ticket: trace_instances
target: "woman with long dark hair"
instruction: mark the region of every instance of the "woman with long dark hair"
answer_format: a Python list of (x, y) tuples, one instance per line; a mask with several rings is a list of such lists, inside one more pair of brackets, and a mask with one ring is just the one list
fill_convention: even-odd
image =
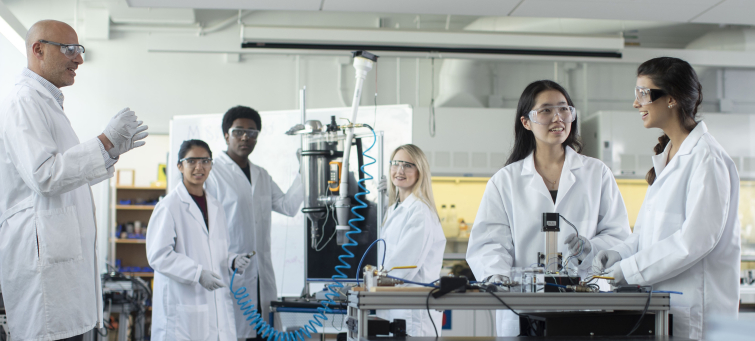
[(183, 181), (157, 204), (150, 219), (146, 240), (147, 258), (151, 267), (155, 269), (153, 307), (152, 340), (159, 341), (188, 340), (219, 341), (237, 341), (234, 314), (235, 307), (228, 286), (234, 270), (240, 274), (250, 265), (252, 254), (235, 254), (228, 251), (228, 233), (225, 213), (217, 200), (204, 190), (203, 186), (213, 167), (212, 152), (206, 142), (199, 140), (187, 140), (182, 143), (178, 153), (179, 160), (177, 166)]
[[(562, 220), (559, 237), (560, 253), (574, 265), (566, 269), (585, 277), (592, 263), (593, 256), (599, 251), (607, 249), (623, 241), (630, 233), (626, 209), (614, 178), (609, 168), (598, 160), (579, 154), (581, 149), (577, 129), (576, 110), (566, 90), (554, 81), (542, 80), (529, 84), (523, 92), (518, 103), (515, 127), (515, 143), (507, 165), (495, 174), (487, 184), (471, 233), (467, 255), (467, 260), (476, 278), (490, 282), (505, 282), (511, 279), (511, 267), (526, 267), (542, 264), (547, 268), (560, 263), (557, 255), (547, 255), (545, 260), (538, 259), (538, 252), (544, 253), (543, 213), (557, 212), (578, 230), (578, 235)], [(519, 322), (517, 316), (508, 311), (498, 311), (497, 316), (498, 336), (519, 336)]]
[(634, 284), (652, 286), (654, 290), (668, 290), (681, 291), (684, 295), (671, 295), (674, 336), (696, 339), (702, 338), (703, 318), (715, 315), (736, 317), (738, 313), (740, 261), (740, 228), (738, 218), (739, 178), (733, 161), (707, 130), (706, 124), (695, 119), (702, 98), (702, 88), (694, 69), (687, 62), (676, 58), (662, 57), (649, 60), (640, 65), (637, 72), (634, 108), (638, 109), (645, 128), (661, 128), (664, 133), (654, 150), (653, 167), (646, 176), (649, 187), (632, 235), (623, 243), (600, 253), (594, 259), (594, 268), (605, 270), (620, 284)]

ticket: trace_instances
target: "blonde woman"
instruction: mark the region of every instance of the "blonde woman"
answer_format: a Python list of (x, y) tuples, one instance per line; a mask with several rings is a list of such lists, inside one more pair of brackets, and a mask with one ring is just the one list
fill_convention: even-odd
[[(381, 233), (382, 238), (386, 241), (385, 267), (389, 269), (396, 266), (416, 265), (416, 268), (410, 269), (393, 270), (390, 275), (416, 282), (428, 283), (438, 279), (442, 265), (443, 254), (446, 242), (435, 205), (431, 185), (431, 176), (428, 161), (420, 148), (410, 143), (398, 147), (392, 154), (390, 164), (390, 181), (388, 187), (389, 203)], [(411, 336), (432, 336), (439, 335), (442, 318), (442, 312), (431, 311), (433, 323), (425, 310), (387, 310), (378, 312), (378, 316), (388, 320), (405, 319), (407, 334)], [(381, 189), (386, 188), (383, 183)]]

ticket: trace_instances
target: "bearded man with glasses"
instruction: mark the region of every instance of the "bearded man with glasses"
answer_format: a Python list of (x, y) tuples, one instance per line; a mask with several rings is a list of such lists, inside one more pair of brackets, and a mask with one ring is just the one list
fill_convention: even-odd
[(99, 260), (94, 206), (90, 186), (110, 178), (114, 173), (114, 165), (121, 154), (144, 144), (147, 128), (128, 107), (116, 114), (99, 137), (80, 142), (64, 110), (64, 97), (60, 88), (73, 85), (77, 69), (83, 62), (84, 47), (78, 44), (77, 33), (68, 25), (59, 21), (46, 20), (35, 23), (29, 30), (26, 37), (27, 68), (22, 71), (10, 95), (0, 102), (0, 181), (0, 281), (8, 314), (8, 323), (14, 340), (81, 340), (84, 333), (102, 325), (103, 315), (102, 292), (98, 268)]

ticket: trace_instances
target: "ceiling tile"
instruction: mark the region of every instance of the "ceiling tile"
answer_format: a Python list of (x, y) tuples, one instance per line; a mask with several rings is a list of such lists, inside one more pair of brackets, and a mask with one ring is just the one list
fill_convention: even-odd
[(131, 7), (175, 8), (215, 9), (229, 9), (268, 10), (291, 10), (316, 11), (320, 9), (321, 0), (230, 0), (126, 0)]
[(323, 11), (338, 11), (384, 13), (436, 14), (491, 16), (506, 16), (518, 4), (520, 0), (466, 0), (464, 1), (454, 0), (343, 0), (324, 0)]
[(667, 21), (676, 22), (686, 22), (715, 5), (721, 0), (525, 0), (513, 11), (512, 16), (531, 17), (587, 18), (596, 19)]
[(726, 0), (691, 21), (693, 22), (700, 23), (729, 24), (755, 25), (755, 1), (749, 0)]

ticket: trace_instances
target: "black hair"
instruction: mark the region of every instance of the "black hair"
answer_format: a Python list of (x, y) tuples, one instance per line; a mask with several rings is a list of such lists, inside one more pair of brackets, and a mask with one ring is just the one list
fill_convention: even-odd
[[(529, 121), (529, 113), (535, 105), (537, 95), (544, 91), (551, 90), (556, 90), (563, 94), (566, 99), (569, 106), (574, 106), (573, 102), (565, 89), (557, 83), (549, 80), (539, 80), (529, 84), (524, 90), (519, 100), (517, 108), (517, 114), (515, 120), (515, 140), (511, 154), (506, 162), (506, 165), (513, 163), (526, 158), (536, 149), (536, 141), (533, 132), (525, 128), (521, 121), (521, 116)], [(577, 130), (578, 124), (576, 118), (571, 124), (571, 129), (569, 134), (563, 144), (564, 147), (571, 146), (578, 154), (582, 149), (582, 144), (579, 138)]]
[(222, 125), (223, 135), (227, 134), (232, 125), (235, 120), (240, 118), (245, 119), (249, 119), (253, 120), (256, 124), (258, 130), (262, 131), (261, 118), (259, 114), (256, 110), (249, 107), (243, 106), (235, 106), (227, 111), (224, 115)]
[[(637, 70), (637, 76), (646, 76), (650, 78), (655, 85), (665, 92), (678, 103), (677, 110), (682, 127), (688, 132), (694, 129), (697, 123), (696, 118), (698, 108), (702, 102), (703, 97), (701, 84), (695, 71), (689, 63), (681, 59), (670, 57), (658, 57), (647, 61), (641, 64)], [(654, 148), (656, 155), (662, 153), (671, 139), (665, 134), (658, 138), (659, 142)], [(651, 186), (656, 178), (655, 168), (651, 168), (646, 175), (646, 180)]]
[(203, 148), (207, 150), (212, 159), (212, 152), (208, 144), (201, 140), (195, 139), (190, 140), (186, 140), (181, 144), (178, 155), (179, 160), (183, 159), (186, 155), (191, 149), (193, 147), (199, 147)]

